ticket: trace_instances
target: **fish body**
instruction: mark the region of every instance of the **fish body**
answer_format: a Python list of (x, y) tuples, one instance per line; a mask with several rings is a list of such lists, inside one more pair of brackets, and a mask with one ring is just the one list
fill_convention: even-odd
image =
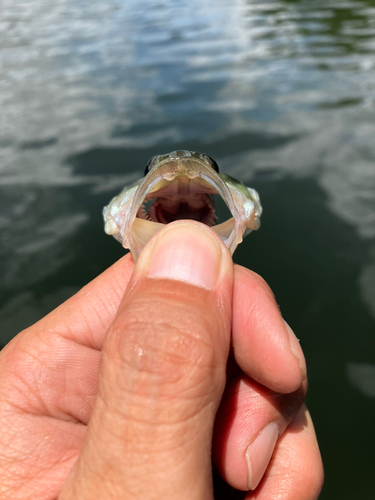
[[(181, 219), (192, 219), (207, 224), (220, 236), (232, 254), (245, 235), (260, 227), (260, 218), (262, 211), (258, 193), (253, 189), (245, 186), (239, 181), (225, 174), (219, 173), (217, 162), (207, 155), (195, 152), (182, 150), (152, 157), (146, 166), (144, 178), (125, 188), (103, 210), (106, 233), (114, 236), (126, 248), (130, 249), (135, 260), (150, 238), (166, 224)], [(214, 194), (219, 194), (226, 204), (232, 215), (230, 219), (220, 224), (216, 224), (217, 219), (213, 197)]]

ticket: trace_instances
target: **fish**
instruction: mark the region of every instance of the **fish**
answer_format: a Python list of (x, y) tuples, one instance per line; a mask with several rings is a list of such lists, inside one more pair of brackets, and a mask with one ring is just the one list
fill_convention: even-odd
[[(259, 229), (262, 210), (259, 196), (256, 190), (245, 185), (227, 174), (219, 173), (219, 167), (215, 160), (206, 154), (185, 150), (179, 150), (166, 154), (154, 156), (147, 163), (143, 178), (124, 188), (119, 195), (113, 198), (108, 205), (103, 208), (104, 228), (106, 233), (117, 239), (125, 249), (130, 249), (135, 262), (146, 244), (154, 235), (167, 224), (177, 220), (188, 219), (195, 220), (207, 225), (215, 231), (226, 245), (232, 255), (245, 236), (253, 230)], [(223, 199), (232, 216), (218, 225), (214, 199), (217, 194)]]

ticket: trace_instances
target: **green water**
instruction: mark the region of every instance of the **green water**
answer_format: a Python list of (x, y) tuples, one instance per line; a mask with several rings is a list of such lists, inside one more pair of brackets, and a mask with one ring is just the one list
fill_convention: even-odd
[(375, 425), (375, 1), (207, 1), (100, 1), (40, 0), (14, 2), (3, 0), (0, 15), (0, 328), (2, 345), (75, 292), (123, 254), (121, 246), (102, 232), (101, 209), (124, 185), (139, 178), (150, 156), (186, 148), (210, 154), (225, 172), (258, 189), (264, 209), (261, 230), (248, 237), (235, 253), (234, 260), (260, 273), (273, 288), (283, 314), (299, 336), (307, 358), (310, 384), (308, 404), (314, 420), (326, 470), (326, 483), (320, 499), (374, 499), (373, 485)]

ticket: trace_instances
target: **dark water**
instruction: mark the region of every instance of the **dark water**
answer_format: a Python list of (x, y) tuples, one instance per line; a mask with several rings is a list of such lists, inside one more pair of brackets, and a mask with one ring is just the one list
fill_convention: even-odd
[(374, 499), (375, 379), (375, 1), (275, 1), (217, 0), (213, 1), (99, 0), (92, 2), (81, 0), (0, 0), (0, 327), (2, 344), (66, 299), (124, 253), (119, 244), (102, 233), (101, 208), (122, 186), (138, 177), (150, 156), (178, 149), (191, 149), (211, 154), (223, 170), (259, 190), (264, 208), (261, 231), (247, 238), (235, 253), (235, 261), (258, 271), (272, 285), (285, 318), (298, 334), (306, 354), (310, 376), (309, 407), (313, 415), (326, 468), (326, 482), (321, 499)]

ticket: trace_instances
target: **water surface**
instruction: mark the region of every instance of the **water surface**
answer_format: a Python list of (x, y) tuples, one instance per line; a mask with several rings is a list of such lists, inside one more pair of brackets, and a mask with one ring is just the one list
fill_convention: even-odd
[(373, 499), (375, 360), (375, 1), (272, 1), (220, 0), (201, 2), (141, 0), (133, 1), (1, 0), (0, 23), (0, 327), (2, 344), (66, 299), (123, 254), (120, 245), (102, 232), (101, 208), (122, 186), (138, 178), (150, 156), (179, 149), (190, 149), (208, 153), (216, 159), (222, 170), (259, 190), (264, 207), (261, 231), (248, 237), (235, 253), (235, 261), (260, 273), (272, 285), (283, 314), (299, 336), (307, 358), (310, 380), (308, 404), (314, 419), (326, 469), (326, 483), (321, 499)]

